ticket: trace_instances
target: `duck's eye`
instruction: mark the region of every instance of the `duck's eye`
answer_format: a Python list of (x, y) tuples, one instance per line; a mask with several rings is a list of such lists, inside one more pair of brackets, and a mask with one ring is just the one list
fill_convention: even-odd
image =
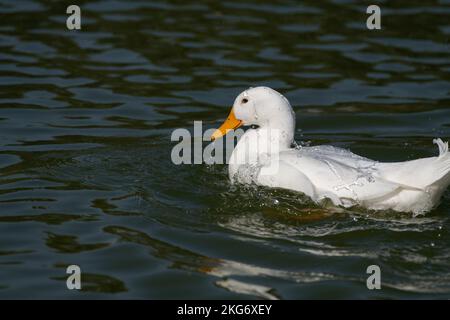
[(242, 101), (243, 105), (244, 104), (248, 102), (248, 99), (247, 98), (243, 98)]

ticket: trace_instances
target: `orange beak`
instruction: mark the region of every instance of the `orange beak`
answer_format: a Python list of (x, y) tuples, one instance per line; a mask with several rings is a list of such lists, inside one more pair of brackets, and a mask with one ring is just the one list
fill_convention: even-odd
[(241, 126), (242, 125), (242, 121), (237, 119), (234, 113), (233, 109), (231, 109), (231, 111), (229, 115), (223, 124), (215, 131), (211, 137), (212, 142), (213, 141), (227, 134), (229, 130), (234, 130)]

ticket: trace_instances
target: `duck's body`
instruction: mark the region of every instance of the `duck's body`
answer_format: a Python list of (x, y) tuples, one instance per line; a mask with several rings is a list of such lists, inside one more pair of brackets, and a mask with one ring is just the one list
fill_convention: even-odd
[(334, 205), (348, 207), (357, 205), (376, 210), (392, 210), (404, 212), (424, 213), (437, 205), (443, 193), (450, 183), (450, 154), (448, 150), (448, 144), (439, 139), (434, 141), (439, 147), (440, 156), (396, 163), (382, 163), (359, 156), (347, 150), (330, 146), (323, 146), (292, 148), (295, 125), (295, 116), (288, 101), (277, 92), (269, 88), (257, 87), (246, 91), (238, 96), (233, 107), (233, 116), (244, 124), (258, 124), (259, 128), (247, 130), (234, 149), (229, 162), (229, 175), (232, 182), (254, 184), (271, 187), (290, 189), (304, 193), (317, 203), (329, 198)]
[[(357, 155), (347, 150), (325, 145), (321, 146), (297, 148), (284, 150), (275, 155), (265, 154), (260, 156), (260, 160), (247, 163), (234, 163), (235, 152), (243, 152), (239, 149), (246, 145), (238, 143), (231, 157), (229, 172), (230, 180), (234, 182), (289, 189), (304, 193), (314, 201), (319, 203), (325, 199), (331, 200), (334, 205), (348, 207), (358, 205), (375, 210), (386, 210), (391, 209), (395, 211), (421, 213), (428, 211), (438, 204), (441, 196), (450, 182), (450, 154), (448, 153), (435, 157), (396, 163), (387, 163), (377, 162)], [(252, 134), (245, 133), (240, 141), (251, 138)], [(264, 170), (271, 167), (278, 167), (278, 170)], [(443, 145), (442, 141), (438, 142)]]

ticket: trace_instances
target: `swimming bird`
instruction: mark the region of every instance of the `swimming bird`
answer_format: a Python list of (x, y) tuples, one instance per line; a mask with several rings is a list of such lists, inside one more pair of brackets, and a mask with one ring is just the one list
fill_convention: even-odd
[(439, 148), (439, 156), (401, 162), (380, 162), (357, 155), (348, 150), (328, 145), (323, 145), (308, 147), (294, 147), (295, 114), (289, 102), (282, 94), (268, 87), (257, 87), (246, 90), (237, 96), (227, 120), (211, 135), (211, 140), (217, 139), (242, 126), (251, 126), (240, 138), (229, 159), (229, 177), (232, 183), (253, 184), (275, 188), (288, 189), (303, 193), (317, 203), (321, 203), (327, 199), (332, 201), (332, 205), (346, 207), (359, 206), (373, 210), (392, 210), (400, 212), (411, 212), (416, 215), (425, 213), (437, 206), (442, 195), (450, 183), (450, 155), (447, 142), (437, 139), (432, 140)]

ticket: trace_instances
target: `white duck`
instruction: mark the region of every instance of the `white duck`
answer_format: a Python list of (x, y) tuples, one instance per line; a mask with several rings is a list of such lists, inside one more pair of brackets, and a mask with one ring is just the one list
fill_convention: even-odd
[(214, 140), (241, 126), (257, 126), (246, 131), (236, 145), (229, 161), (229, 177), (232, 182), (236, 182), (295, 190), (305, 194), (318, 203), (325, 199), (329, 199), (337, 206), (349, 207), (357, 205), (376, 210), (384, 210), (391, 209), (402, 212), (424, 213), (435, 207), (450, 182), (450, 154), (448, 150), (448, 144), (439, 139), (432, 141), (439, 146), (439, 156), (403, 162), (389, 163), (378, 162), (357, 155), (347, 150), (325, 145), (321, 146), (294, 148), (295, 115), (289, 102), (283, 95), (268, 87), (256, 87), (247, 90), (238, 95), (228, 118), (214, 133), (210, 139)]

